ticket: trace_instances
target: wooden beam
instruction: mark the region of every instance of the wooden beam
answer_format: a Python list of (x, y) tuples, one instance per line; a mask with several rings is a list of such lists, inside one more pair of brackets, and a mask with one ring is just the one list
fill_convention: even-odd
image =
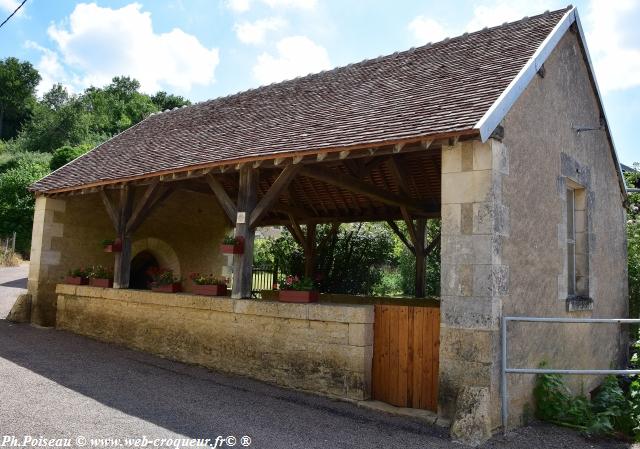
[[(244, 243), (244, 249), (243, 254), (234, 254), (232, 297), (237, 299), (242, 298), (251, 298), (251, 293), (253, 270), (253, 253), (255, 234), (255, 229), (249, 226), (249, 220), (255, 208), (257, 196), (258, 176), (258, 171), (249, 164), (242, 166), (240, 172), (237, 206), (237, 214), (232, 221), (235, 225), (235, 236), (242, 239)], [(238, 216), (242, 213), (245, 219), (240, 220)]]
[(316, 223), (311, 223), (306, 225), (306, 242), (304, 256), (305, 271), (304, 273), (305, 277), (309, 278), (313, 278), (315, 270), (316, 242)]
[(149, 185), (143, 195), (140, 199), (129, 219), (126, 224), (126, 232), (133, 233), (146, 217), (146, 209), (157, 192), (159, 185), (159, 179), (155, 178), (153, 182)]
[(424, 244), (426, 225), (426, 221), (423, 217), (416, 220), (416, 227), (417, 241), (415, 246), (416, 250), (415, 254), (416, 258), (416, 262), (415, 267), (416, 271), (415, 282), (415, 298), (421, 298), (425, 296), (425, 268), (426, 270), (425, 259)]
[(409, 186), (407, 182), (408, 178), (406, 167), (394, 158), (390, 156), (387, 160), (387, 164), (399, 187), (402, 193), (408, 196), (410, 192)]
[(364, 195), (383, 203), (393, 205), (399, 207), (403, 207), (425, 213), (432, 213), (437, 211), (437, 207), (433, 206), (429, 207), (421, 202), (405, 196), (401, 196), (379, 188), (354, 177), (346, 175), (342, 175), (331, 170), (319, 167), (305, 167), (301, 170), (300, 174), (341, 188), (350, 191)]
[(387, 223), (388, 225), (391, 229), (398, 237), (410, 251), (411, 253), (415, 255), (415, 249), (411, 243), (409, 242), (404, 234), (393, 220), (388, 220)]
[(113, 225), (116, 234), (119, 230), (119, 220), (118, 215), (109, 198), (105, 190), (100, 190), (100, 196), (102, 200), (105, 207), (107, 213)]
[(429, 245), (425, 247), (424, 251), (425, 255), (426, 256), (430, 255), (431, 252), (440, 245), (441, 241), (441, 233), (439, 232), (432, 240), (429, 244)]
[(249, 225), (251, 228), (255, 227), (263, 216), (268, 210), (278, 199), (281, 193), (286, 189), (302, 167), (300, 164), (286, 166), (257, 205), (251, 214)]
[(307, 239), (300, 225), (294, 216), (289, 215), (290, 224), (286, 227), (292, 234), (297, 243), (299, 243), (305, 252), (307, 251)]
[(237, 213), (237, 209), (235, 204), (229, 197), (221, 183), (215, 178), (211, 174), (207, 174), (205, 178), (210, 187), (223, 209), (225, 213), (231, 222), (234, 223), (236, 222)]
[(130, 217), (133, 201), (133, 192), (129, 185), (125, 185), (120, 193), (120, 206), (118, 212), (118, 237), (120, 238), (122, 246), (121, 252), (115, 253), (113, 287), (119, 289), (125, 289), (129, 287), (131, 255), (131, 244), (132, 246), (131, 235), (126, 230), (126, 225)]

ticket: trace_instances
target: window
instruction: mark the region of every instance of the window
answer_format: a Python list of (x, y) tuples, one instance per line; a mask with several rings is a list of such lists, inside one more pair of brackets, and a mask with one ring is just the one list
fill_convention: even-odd
[(587, 219), (586, 202), (586, 190), (569, 179), (567, 183), (566, 196), (567, 215), (566, 218), (566, 246), (567, 288), (567, 297), (589, 297), (589, 270)]
[(576, 296), (576, 241), (575, 218), (575, 189), (569, 188), (566, 193), (567, 213), (567, 252), (568, 292), (568, 296)]

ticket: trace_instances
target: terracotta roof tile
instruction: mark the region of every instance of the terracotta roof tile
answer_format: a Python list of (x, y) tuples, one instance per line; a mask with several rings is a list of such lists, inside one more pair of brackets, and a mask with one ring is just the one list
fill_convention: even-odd
[(45, 191), (72, 188), (205, 164), (212, 164), (249, 157), (268, 157), (281, 153), (339, 148), (357, 144), (369, 144), (444, 133), (453, 133), (471, 130), (520, 70), (567, 11), (559, 10), (454, 38), (442, 42), (251, 90), (151, 116), (34, 184), (32, 190)]

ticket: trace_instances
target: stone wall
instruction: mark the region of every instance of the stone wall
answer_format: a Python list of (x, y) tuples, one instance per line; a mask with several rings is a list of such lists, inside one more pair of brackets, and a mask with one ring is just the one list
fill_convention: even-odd
[(369, 398), (373, 340), (374, 306), (368, 305), (290, 304), (260, 300), (240, 300), (217, 297), (213, 298), (184, 294), (167, 294), (144, 291), (108, 289), (60, 284), (58, 288), (57, 327), (104, 341), (123, 345), (180, 361), (197, 364), (221, 371), (244, 375), (285, 386), (345, 398), (360, 400)]
[[(508, 209), (510, 218), (509, 236), (502, 248), (503, 263), (509, 266), (509, 296), (503, 300), (503, 314), (516, 316), (599, 317), (627, 317), (627, 293), (625, 219), (621, 193), (608, 140), (603, 129), (577, 133), (573, 127), (599, 128), (600, 112), (577, 37), (568, 31), (545, 64), (544, 78), (536, 76), (504, 120), (504, 145), (508, 154), (509, 174), (503, 178), (502, 200)], [(626, 337), (618, 325), (514, 324), (509, 329), (509, 363), (513, 366), (536, 367), (543, 361), (556, 368), (606, 368), (623, 365)], [(593, 311), (567, 312), (567, 221), (566, 188), (570, 185), (582, 185), (585, 195), (586, 221), (576, 214), (576, 252), (588, 256), (577, 260), (578, 288), (593, 299)], [(509, 375), (511, 424), (518, 424), (532, 413), (534, 376)], [(567, 375), (567, 380), (576, 392), (588, 393), (601, 379)]]
[(490, 419), (495, 426), (499, 421), (499, 385), (498, 381), (499, 328), (502, 299), (508, 288), (509, 273), (501, 258), (501, 243), (508, 231), (508, 214), (501, 201), (501, 179), (508, 171), (503, 144), (491, 139), (485, 143), (477, 141), (466, 141), (442, 148), (442, 195), (441, 278), (441, 318), (439, 392), (439, 414), (451, 420), (454, 416), (457, 402), (463, 387), (476, 387), (486, 389), (482, 396), (490, 400)]
[[(625, 214), (615, 166), (606, 133), (600, 129), (600, 112), (577, 37), (569, 30), (545, 64), (544, 76), (536, 76), (502, 122), (504, 137), (498, 140), (460, 142), (442, 148), (441, 334), (439, 414), (452, 419), (463, 388), (470, 387), (483, 392), (477, 396), (489, 401), (490, 428), (500, 426), (500, 355), (499, 327), (501, 316), (572, 317), (627, 317), (627, 293)], [(626, 334), (616, 325), (512, 324), (509, 329), (509, 365), (520, 367), (536, 367), (543, 361), (557, 368), (605, 368), (622, 365), (626, 354)], [(568, 313), (568, 287), (566, 186), (581, 186), (576, 217), (576, 240), (578, 293), (586, 293), (593, 301), (593, 310)], [(535, 377), (530, 375), (509, 375), (510, 425), (521, 424), (534, 413), (532, 394)], [(589, 392), (601, 379), (574, 376), (567, 379), (575, 392)], [(595, 128), (578, 134), (576, 127)]]
[[(33, 298), (32, 321), (38, 325), (55, 326), (56, 310), (55, 285), (63, 279), (69, 269), (97, 264), (113, 267), (114, 259), (113, 254), (103, 253), (101, 245), (102, 240), (114, 237), (115, 232), (98, 194), (85, 194), (52, 199), (40, 195), (36, 200), (28, 289)], [(224, 259), (219, 250), (219, 245), (230, 226), (214, 196), (178, 190), (156, 208), (133, 236), (132, 258), (137, 252), (147, 249), (161, 262), (176, 270), (183, 278), (187, 278), (189, 273), (198, 271), (220, 275)]]

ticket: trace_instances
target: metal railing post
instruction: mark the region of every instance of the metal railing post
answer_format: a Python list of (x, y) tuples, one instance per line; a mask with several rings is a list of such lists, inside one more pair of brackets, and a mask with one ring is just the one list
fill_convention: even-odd
[(508, 420), (508, 408), (509, 402), (507, 380), (507, 374), (558, 374), (581, 375), (628, 375), (632, 374), (636, 375), (640, 375), (640, 369), (562, 369), (540, 368), (508, 368), (507, 326), (509, 321), (549, 323), (563, 323), (586, 324), (602, 323), (617, 324), (636, 324), (640, 323), (640, 319), (619, 318), (564, 318), (518, 317), (502, 316), (500, 329), (502, 350), (501, 357), (501, 398), (502, 408), (501, 413), (503, 430), (506, 435)]
[(507, 369), (507, 324), (508, 320), (503, 316), (501, 319), (501, 344), (502, 348), (501, 359), (501, 383), (502, 405), (501, 413), (503, 429), (504, 434), (507, 434), (508, 412), (508, 402)]

